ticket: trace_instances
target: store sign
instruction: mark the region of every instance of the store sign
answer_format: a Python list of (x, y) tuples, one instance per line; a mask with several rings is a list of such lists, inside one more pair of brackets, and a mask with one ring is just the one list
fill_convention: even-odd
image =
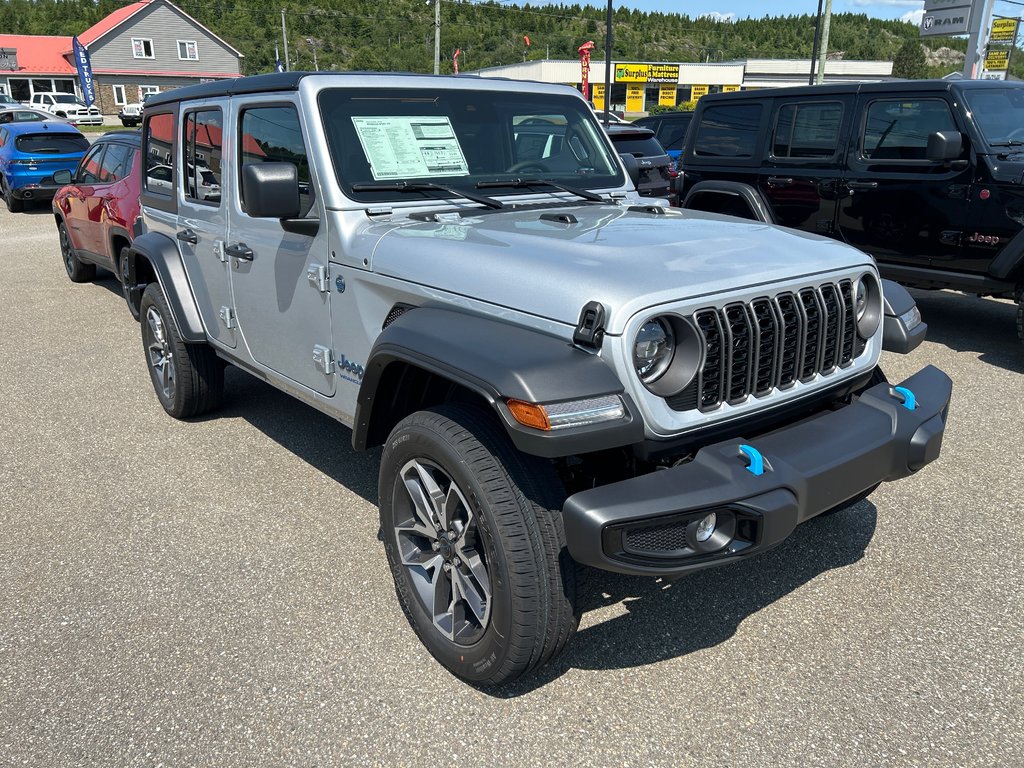
[(696, 101), (709, 93), (709, 85), (691, 85), (691, 101)]
[(17, 49), (13, 48), (0, 48), (0, 71), (14, 71), (18, 70)]
[(998, 18), (993, 20), (990, 37), (990, 42), (1011, 42), (1015, 40), (1017, 33), (1017, 19), (1005, 18)]
[(628, 84), (626, 87), (626, 97), (625, 112), (639, 112), (643, 111), (644, 88), (642, 84)]
[(596, 110), (600, 111), (604, 109), (604, 97), (605, 93), (603, 84), (592, 84), (592, 102)]
[(676, 105), (677, 101), (677, 89), (675, 85), (663, 85), (659, 86), (659, 98), (658, 102), (660, 106), (664, 106), (671, 107)]
[(652, 64), (630, 63), (617, 63), (614, 70), (615, 74), (615, 82), (631, 83), (679, 83), (679, 64)]
[(968, 34), (973, 6), (969, 5), (955, 7), (945, 7), (933, 10), (926, 10), (920, 24), (920, 36), (935, 36)]
[(980, 79), (985, 80), (1006, 80), (1007, 71), (998, 71), (992, 72), (985, 70), (981, 74)]
[(724, 85), (722, 90), (727, 93), (730, 92), (735, 92), (739, 91), (740, 87), (739, 85)]
[(991, 72), (996, 71), (1005, 71), (1008, 69), (1009, 57), (1009, 49), (992, 49), (987, 52), (984, 62), (984, 69)]

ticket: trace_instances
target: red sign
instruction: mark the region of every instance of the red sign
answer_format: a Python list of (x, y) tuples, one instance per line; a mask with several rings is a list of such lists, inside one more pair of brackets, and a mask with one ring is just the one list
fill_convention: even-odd
[(587, 41), (578, 48), (578, 53), (580, 57), (582, 77), (582, 93), (585, 99), (590, 100), (589, 74), (590, 66), (591, 53), (595, 46), (592, 41)]

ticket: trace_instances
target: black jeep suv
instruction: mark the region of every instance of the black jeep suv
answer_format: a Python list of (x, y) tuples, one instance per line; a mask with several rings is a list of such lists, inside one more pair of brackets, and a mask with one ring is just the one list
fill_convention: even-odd
[(700, 101), (683, 155), (684, 174), (676, 182), (684, 207), (761, 219), (845, 241), (875, 256), (883, 275), (914, 287), (954, 289), (976, 294), (1014, 297), (1018, 303), (1018, 333), (1024, 342), (1024, 113), (1024, 83), (989, 81), (897, 81), (884, 83), (802, 87), (707, 96)]

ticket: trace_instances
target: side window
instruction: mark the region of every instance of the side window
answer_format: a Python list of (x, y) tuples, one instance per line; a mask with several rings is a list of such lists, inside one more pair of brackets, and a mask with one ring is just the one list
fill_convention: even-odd
[(244, 194), (241, 190), (241, 171), (244, 166), (256, 163), (273, 162), (289, 162), (295, 165), (298, 171), (300, 194), (300, 216), (307, 216), (314, 201), (308, 157), (302, 136), (298, 115), (294, 107), (288, 105), (247, 108), (241, 113), (239, 124), (239, 186), (242, 205), (244, 211)]
[(145, 173), (145, 189), (149, 192), (170, 196), (174, 192), (170, 182), (174, 163), (174, 150), (173, 145), (175, 116), (171, 113), (159, 113), (147, 119), (144, 141)]
[(706, 108), (698, 125), (694, 145), (694, 154), (698, 156), (733, 158), (749, 158), (754, 156), (763, 107), (760, 103), (749, 104), (717, 105)]
[(939, 99), (927, 99), (915, 100), (893, 99), (872, 101), (867, 107), (861, 142), (861, 154), (865, 159), (877, 161), (926, 160), (927, 136), (936, 131), (958, 130), (947, 103)]
[(82, 160), (75, 178), (75, 182), (88, 184), (100, 181), (101, 158), (105, 146), (101, 144), (92, 148), (85, 156)]
[(190, 112), (186, 114), (184, 125), (183, 143), (186, 171), (181, 181), (181, 186), (186, 199), (205, 204), (219, 206), (221, 199), (221, 185), (223, 133), (223, 118), (220, 108)]
[(126, 157), (130, 154), (131, 148), (127, 145), (116, 143), (112, 143), (108, 145), (100, 166), (99, 175), (99, 180), (104, 183), (112, 183), (120, 180), (125, 174), (124, 164)]
[(840, 102), (820, 102), (818, 103), (786, 104), (780, 108), (773, 133), (772, 150), (773, 157), (781, 159), (833, 158), (838, 148), (840, 130), (844, 108)]

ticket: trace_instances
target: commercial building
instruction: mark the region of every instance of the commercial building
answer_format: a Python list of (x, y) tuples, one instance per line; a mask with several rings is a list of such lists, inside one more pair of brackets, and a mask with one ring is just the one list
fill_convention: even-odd
[[(106, 116), (116, 114), (122, 105), (140, 100), (144, 94), (211, 80), (238, 77), (241, 73), (241, 53), (168, 0), (140, 0), (117, 10), (77, 36), (89, 52), (97, 90), (97, 105)], [(0, 35), (0, 91), (28, 103), (34, 93), (50, 91), (81, 94), (72, 58), (72, 37), (16, 35)]]

